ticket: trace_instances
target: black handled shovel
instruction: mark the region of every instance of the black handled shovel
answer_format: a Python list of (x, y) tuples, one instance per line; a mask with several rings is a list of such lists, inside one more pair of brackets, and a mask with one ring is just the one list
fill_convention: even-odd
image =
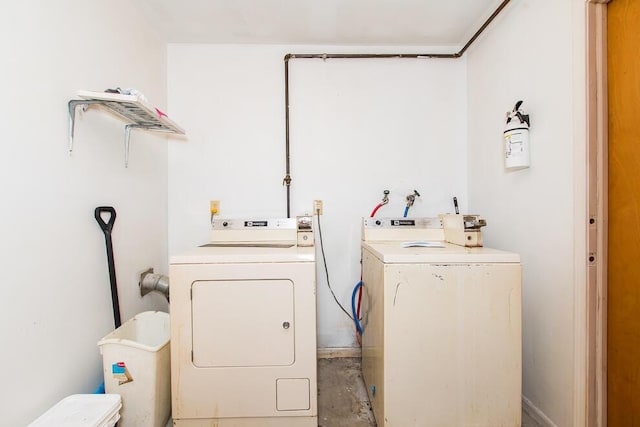
[[(117, 284), (115, 267), (113, 251), (112, 238), (111, 234), (116, 217), (116, 212), (114, 208), (109, 206), (103, 206), (95, 208), (94, 215), (96, 220), (104, 233), (105, 239), (111, 291), (114, 320), (116, 329), (121, 325), (121, 321), (118, 296)], [(106, 223), (102, 216), (103, 213), (107, 213), (111, 215)]]

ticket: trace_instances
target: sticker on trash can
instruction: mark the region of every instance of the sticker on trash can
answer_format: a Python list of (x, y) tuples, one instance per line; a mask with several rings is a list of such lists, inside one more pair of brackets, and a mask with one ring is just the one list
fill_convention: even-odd
[(133, 381), (133, 380), (124, 362), (117, 362), (112, 365), (112, 372), (114, 379), (118, 379), (118, 384), (121, 385)]

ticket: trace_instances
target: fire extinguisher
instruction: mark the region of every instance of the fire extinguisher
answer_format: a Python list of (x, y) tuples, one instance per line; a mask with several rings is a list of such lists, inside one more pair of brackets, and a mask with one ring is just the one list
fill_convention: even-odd
[(504, 133), (504, 147), (505, 169), (510, 170), (518, 170), (530, 167), (530, 153), (529, 136), (530, 120), (529, 115), (523, 113), (520, 109), (523, 101), (519, 100), (511, 112), (507, 112)]

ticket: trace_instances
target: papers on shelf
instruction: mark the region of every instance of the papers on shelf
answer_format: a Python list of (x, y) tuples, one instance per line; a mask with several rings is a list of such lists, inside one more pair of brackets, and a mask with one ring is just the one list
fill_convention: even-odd
[(415, 247), (438, 248), (443, 248), (445, 247), (443, 242), (441, 241), (409, 241), (407, 242), (403, 242), (401, 243), (401, 247), (406, 248)]

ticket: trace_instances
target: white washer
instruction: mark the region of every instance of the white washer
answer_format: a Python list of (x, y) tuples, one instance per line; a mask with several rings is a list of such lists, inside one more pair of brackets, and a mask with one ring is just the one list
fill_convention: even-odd
[(213, 222), (212, 243), (170, 258), (172, 414), (175, 426), (217, 426), (221, 427), (278, 426), (304, 427), (317, 426), (316, 319), (315, 278), (315, 253), (309, 216), (303, 224), (297, 226), (296, 219), (268, 220), (217, 220)]
[[(519, 426), (521, 422), (521, 268), (519, 255), (487, 248), (471, 248), (445, 243), (441, 222), (437, 219), (365, 219), (363, 230), (363, 303), (362, 370), (378, 427), (447, 426)], [(401, 243), (409, 240), (434, 241), (441, 247), (402, 247)]]

